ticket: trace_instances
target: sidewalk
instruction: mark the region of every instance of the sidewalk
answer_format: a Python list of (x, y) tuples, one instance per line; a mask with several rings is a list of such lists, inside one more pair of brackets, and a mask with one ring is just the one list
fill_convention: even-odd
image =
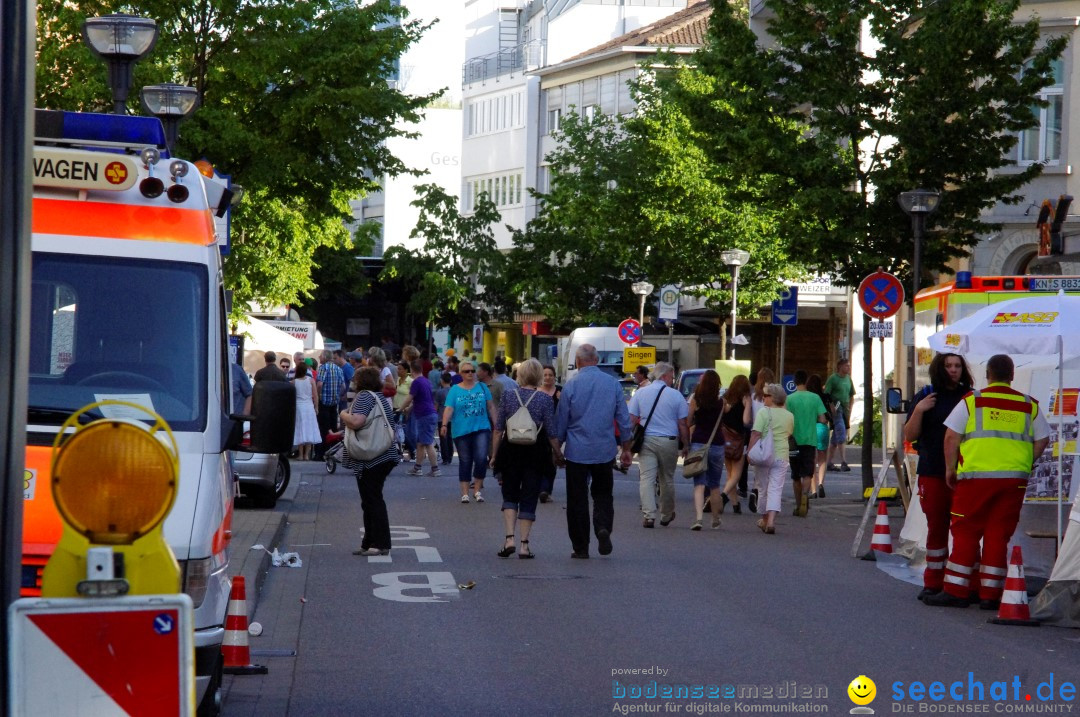
[[(300, 484), (301, 476), (298, 466), (294, 463), (289, 484), (285, 492), (278, 501), (276, 508), (271, 510), (247, 508), (236, 509), (233, 513), (229, 568), (230, 577), (243, 576), (245, 580), (247, 600), (246, 604), (249, 621), (253, 618), (263, 584), (271, 566), (271, 553), (284, 536), (287, 524), (287, 515)], [(251, 550), (253, 545), (262, 545), (266, 550)]]

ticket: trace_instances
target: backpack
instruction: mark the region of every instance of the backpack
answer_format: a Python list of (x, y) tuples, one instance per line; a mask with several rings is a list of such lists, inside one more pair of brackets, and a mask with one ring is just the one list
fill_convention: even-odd
[(533, 420), (527, 408), (528, 404), (535, 396), (537, 391), (533, 392), (528, 401), (522, 402), (520, 390), (516, 390), (515, 394), (518, 399), (520, 406), (513, 415), (508, 418), (505, 425), (507, 437), (510, 443), (522, 445), (532, 445), (536, 443), (539, 432), (539, 428)]

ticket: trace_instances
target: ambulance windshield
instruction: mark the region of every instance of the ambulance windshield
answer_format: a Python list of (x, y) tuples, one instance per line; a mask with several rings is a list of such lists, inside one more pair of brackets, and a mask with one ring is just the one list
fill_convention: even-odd
[[(151, 408), (166, 419), (174, 431), (200, 431), (206, 426), (207, 318), (207, 277), (205, 267), (193, 264), (110, 257), (95, 257), (37, 252), (33, 255), (29, 387), (29, 407), (33, 423), (59, 424), (63, 413), (107, 398), (127, 401)], [(103, 412), (108, 417), (124, 416), (124, 410), (114, 407)]]

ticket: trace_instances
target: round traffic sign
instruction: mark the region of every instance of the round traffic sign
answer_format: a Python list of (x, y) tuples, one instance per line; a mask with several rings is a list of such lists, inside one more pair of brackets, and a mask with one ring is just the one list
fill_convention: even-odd
[(881, 271), (869, 275), (863, 279), (857, 290), (857, 295), (860, 306), (864, 312), (873, 318), (882, 319), (888, 318), (896, 314), (903, 303), (905, 295), (903, 287), (898, 279), (894, 275)]
[(631, 344), (640, 342), (642, 332), (640, 323), (632, 318), (628, 318), (620, 323), (618, 327), (618, 333), (619, 337), (624, 343)]

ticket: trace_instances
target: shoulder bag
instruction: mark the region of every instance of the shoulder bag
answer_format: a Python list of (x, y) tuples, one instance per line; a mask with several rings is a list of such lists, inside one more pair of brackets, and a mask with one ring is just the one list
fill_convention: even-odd
[(660, 396), (666, 385), (661, 385), (647, 418), (644, 424), (639, 423), (634, 429), (633, 434), (633, 438), (631, 448), (631, 452), (635, 454), (640, 453), (643, 447), (643, 443), (645, 438), (645, 433), (659, 400)]
[(775, 450), (772, 434), (771, 415), (771, 409), (768, 414), (768, 426), (766, 431), (757, 442), (750, 449), (747, 454), (747, 458), (752, 465), (763, 467), (771, 467), (775, 460), (774, 452)]
[[(359, 429), (346, 428), (344, 435), (345, 449), (350, 457), (357, 460), (372, 460), (385, 453), (390, 449), (394, 442), (395, 432), (387, 416), (379, 394), (368, 390), (376, 404), (369, 413), (363, 426)], [(378, 418), (376, 414), (376, 407), (378, 411)]]
[(684, 478), (691, 479), (706, 472), (708, 465), (708, 456), (710, 448), (717, 431), (721, 424), (722, 412), (718, 417), (708, 441), (703, 447), (690, 452), (684, 461), (683, 470), (683, 474)]

